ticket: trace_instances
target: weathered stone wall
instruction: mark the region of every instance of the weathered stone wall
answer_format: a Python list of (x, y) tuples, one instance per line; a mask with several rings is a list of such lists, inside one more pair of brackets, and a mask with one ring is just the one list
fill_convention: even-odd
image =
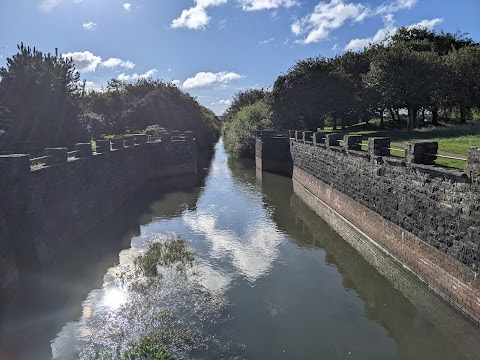
[(480, 261), (478, 229), (480, 222), (479, 210), (480, 194), (472, 189), (470, 179), (464, 172), (408, 162), (408, 154), (406, 159), (375, 155), (371, 153), (350, 150), (337, 146), (331, 147), (291, 141), (290, 148), (294, 166), (293, 178), (303, 186), (389, 252), (448, 300), (476, 321), (480, 321), (480, 280), (478, 276)]
[(257, 131), (256, 148), (256, 167), (261, 170), (269, 171), (273, 172), (291, 174), (292, 167), (289, 149), (289, 141), (287, 135), (270, 131)]
[(338, 134), (321, 135), (308, 132), (290, 132), (290, 154), (293, 164), (293, 179), (350, 223), (360, 232), (414, 273), (439, 294), (476, 321), (480, 321), (480, 198), (478, 170), (479, 149), (473, 149), (470, 153), (467, 172), (448, 168), (433, 166), (437, 149), (436, 143), (413, 143), (408, 146), (405, 158), (391, 157), (389, 153), (390, 141), (384, 138), (370, 138), (368, 151), (361, 151), (361, 136), (347, 136), (344, 140), (345, 147), (340, 146)]
[(145, 143), (141, 141), (135, 146), (132, 141), (127, 148), (122, 144), (111, 147), (119, 149), (110, 151), (110, 143), (97, 142), (98, 151), (103, 153), (95, 153), (83, 146), (76, 146), (77, 153), (67, 161), (66, 149), (52, 149), (47, 152), (50, 156), (41, 164), (32, 165), (28, 155), (0, 156), (0, 191), (1, 207), (5, 215), (3, 223), (0, 211), (0, 235), (2, 231), (2, 223), (9, 241), (0, 241), (0, 255), (10, 245), (15, 255), (19, 272), (31, 266), (47, 264), (58, 256), (82, 234), (119, 207), (143, 185), (152, 178), (196, 173), (196, 145), (192, 135), (176, 140), (166, 137), (160, 141)]
[(18, 280), (18, 274), (14, 254), (9, 241), (6, 224), (5, 218), (2, 210), (0, 208), (0, 284), (4, 284), (4, 286), (8, 286)]

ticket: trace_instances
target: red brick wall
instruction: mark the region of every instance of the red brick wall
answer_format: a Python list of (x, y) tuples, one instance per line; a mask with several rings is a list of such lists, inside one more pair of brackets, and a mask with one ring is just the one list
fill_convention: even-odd
[(341, 192), (336, 190), (298, 167), (293, 168), (293, 178), (319, 199), (326, 204), (351, 223), (425, 282), (434, 290), (448, 301), (475, 321), (480, 323), (480, 280), (476, 273), (463, 264), (426, 243), (416, 236), (388, 220), (384, 219), (381, 215), (367, 208)]

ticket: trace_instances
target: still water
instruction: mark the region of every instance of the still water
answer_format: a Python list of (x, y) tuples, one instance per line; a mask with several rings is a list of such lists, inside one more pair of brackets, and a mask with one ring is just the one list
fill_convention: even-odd
[[(13, 299), (3, 304), (1, 315), (0, 359), (100, 359), (98, 348), (114, 354), (125, 341), (138, 338), (156, 326), (167, 326), (173, 333), (179, 329), (189, 335), (176, 352), (179, 357), (216, 359), (480, 359), (480, 331), (474, 326), (405, 274), (400, 286), (386, 280), (303, 202), (294, 190), (291, 179), (277, 175), (256, 172), (254, 165), (229, 159), (220, 140), (206, 177), (200, 184), (185, 186), (177, 181), (167, 185), (175, 191), (164, 194), (149, 189), (85, 237), (80, 245), (44, 274), (29, 276)], [(163, 240), (173, 236), (184, 238), (198, 255), (193, 271), (187, 276), (181, 276), (166, 270), (160, 282), (141, 293), (131, 290), (135, 256), (144, 252), (149, 243)]]

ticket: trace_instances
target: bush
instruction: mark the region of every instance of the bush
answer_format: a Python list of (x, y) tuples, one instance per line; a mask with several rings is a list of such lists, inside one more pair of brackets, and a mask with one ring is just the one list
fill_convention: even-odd
[(255, 147), (256, 131), (269, 129), (272, 125), (271, 120), (271, 111), (263, 99), (251, 105), (244, 106), (241, 110), (236, 113), (230, 122), (225, 123), (223, 131), (224, 137), (224, 144), (226, 149), (235, 156), (242, 157), (253, 158), (255, 153)]

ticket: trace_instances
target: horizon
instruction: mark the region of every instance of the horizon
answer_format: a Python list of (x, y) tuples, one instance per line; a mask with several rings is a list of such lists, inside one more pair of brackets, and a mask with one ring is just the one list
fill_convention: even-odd
[(149, 76), (173, 83), (196, 98), (200, 104), (210, 109), (217, 115), (222, 115), (237, 91), (258, 87), (271, 87), (278, 76), (286, 72), (297, 60), (318, 56), (332, 57), (349, 50), (356, 51), (371, 43), (377, 43), (400, 26), (423, 26), (431, 30), (466, 34), (475, 41), (480, 41), (480, 26), (475, 16), (480, 12), (480, 3), (474, 0), (464, 1), (460, 9), (454, 2), (440, 3), (430, 0), (356, 1), (238, 0), (194, 0), (170, 1), (160, 4), (142, 0), (106, 0), (100, 3), (89, 0), (37, 0), (22, 4), (10, 2), (0, 5), (5, 19), (0, 25), (0, 66), (6, 66), (6, 59), (17, 52), (16, 46), (22, 42), (45, 53), (54, 53), (57, 47), (61, 55), (73, 57), (82, 80), (87, 80), (87, 88), (99, 90), (111, 79), (130, 80)]

